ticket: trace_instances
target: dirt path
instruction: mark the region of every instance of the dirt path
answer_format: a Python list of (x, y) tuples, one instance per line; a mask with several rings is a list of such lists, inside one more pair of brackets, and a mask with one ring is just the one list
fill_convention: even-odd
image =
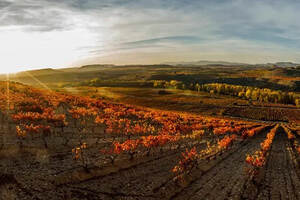
[(271, 151), (269, 159), (267, 165), (265, 178), (260, 189), (257, 199), (263, 200), (266, 199), (300, 199), (300, 182), (299, 178), (296, 173), (293, 163), (290, 156), (290, 151), (287, 137), (283, 129), (281, 129), (276, 135), (273, 142)]
[(77, 191), (81, 191), (88, 194), (92, 193), (101, 199), (145, 199), (157, 199), (154, 194), (157, 189), (164, 183), (172, 180), (173, 176), (171, 170), (177, 163), (181, 156), (181, 152), (179, 152), (174, 154), (156, 159), (150, 162), (143, 163), (133, 167), (119, 171), (118, 173), (114, 173), (103, 177), (90, 180), (77, 184), (72, 184), (66, 185), (61, 188), (62, 193), (69, 190), (74, 190), (72, 198), (79, 198)]
[(246, 154), (253, 152), (259, 149), (260, 142), (264, 140), (266, 133), (253, 138), (245, 145), (238, 151), (237, 151), (222, 162), (203, 175), (202, 177), (195, 181), (188, 187), (171, 199), (240, 199), (243, 192), (243, 186), (247, 180), (245, 177), (245, 166), (246, 168), (245, 158)]
[[(180, 153), (175, 153), (175, 154), (130, 168), (122, 170), (118, 172), (107, 176), (86, 181), (76, 184), (71, 184), (65, 185), (59, 188), (59, 193), (70, 193), (73, 199), (85, 199), (92, 196), (95, 198), (104, 199), (157, 199), (161, 198), (160, 192), (164, 185), (172, 181), (173, 175), (171, 170), (177, 163), (180, 158)], [(245, 162), (245, 154), (259, 147), (259, 143), (263, 140), (266, 134), (261, 134), (248, 142), (236, 145), (236, 151), (227, 157), (210, 170), (206, 174), (194, 183), (187, 189), (188, 193), (192, 188), (192, 195), (198, 200), (197, 193), (207, 191), (207, 196), (216, 194), (220, 195), (221, 190), (225, 192), (223, 196), (240, 196), (242, 191), (239, 190), (245, 180), (244, 179), (243, 166)], [(182, 199), (188, 199), (184, 191), (177, 196), (180, 200), (182, 195)], [(200, 181), (201, 186), (203, 181), (207, 184), (205, 188), (199, 189), (198, 181)], [(210, 186), (216, 187), (212, 192)], [(211, 196), (212, 199), (216, 199), (215, 196)], [(233, 189), (230, 188), (234, 185)], [(228, 184), (229, 180), (231, 184)]]
[[(7, 192), (12, 187), (15, 194), (18, 194), (18, 199), (70, 199), (74, 200), (79, 199), (143, 199), (149, 200), (162, 199), (237, 199), (242, 199), (243, 195), (247, 192), (246, 187), (248, 180), (245, 170), (247, 166), (245, 159), (246, 154), (251, 154), (260, 149), (260, 144), (266, 137), (268, 130), (246, 141), (238, 143), (214, 160), (206, 161), (191, 175), (194, 178), (184, 186), (175, 186), (171, 170), (178, 162), (181, 156), (182, 151), (170, 150), (164, 154), (159, 155), (156, 159), (152, 159), (147, 162), (142, 162), (136, 165), (100, 177), (96, 177), (78, 182), (71, 182), (60, 185), (49, 185), (48, 181), (41, 178), (35, 181), (41, 185), (24, 185), (20, 177), (14, 181), (5, 181), (8, 183), (1, 186), (0, 189)], [(268, 161), (265, 168), (266, 172), (262, 180), (258, 186), (258, 194), (254, 194), (254, 199), (300, 199), (300, 181), (297, 175), (293, 161), (290, 155), (294, 153), (290, 148), (290, 144), (283, 129), (280, 128), (274, 139), (270, 152)]]
[[(162, 187), (166, 184), (173, 181), (174, 174), (170, 171), (178, 162), (181, 157), (181, 151), (175, 152), (166, 156), (162, 156), (157, 159), (128, 168), (102, 177), (96, 177), (92, 179), (78, 183), (72, 183), (59, 186), (55, 190), (55, 195), (48, 196), (48, 199), (63, 199), (65, 194), (69, 194), (71, 199), (158, 199), (160, 195), (157, 195)], [(54, 191), (52, 192), (48, 191), (48, 193), (54, 193)], [(240, 148), (239, 143), (237, 148)]]

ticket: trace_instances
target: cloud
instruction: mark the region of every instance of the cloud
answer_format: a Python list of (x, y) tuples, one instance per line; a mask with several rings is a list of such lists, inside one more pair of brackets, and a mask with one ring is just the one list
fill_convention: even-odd
[(153, 38), (151, 39), (143, 40), (131, 42), (122, 43), (122, 45), (131, 46), (141, 46), (145, 45), (161, 43), (168, 42), (185, 43), (193, 43), (199, 41), (200, 41), (200, 39), (199, 37), (191, 36), (172, 36), (170, 37)]
[(12, 3), (8, 1), (2, 1), (4, 0), (0, 1), (0, 10), (4, 9), (5, 8), (6, 8), (12, 4)]
[[(46, 31), (61, 30), (66, 28), (69, 26), (66, 22), (66, 15), (64, 14), (65, 10), (61, 9), (58, 7), (53, 6), (36, 1), (25, 0), (23, 1), (13, 1), (6, 3), (6, 6), (3, 7), (0, 16), (0, 27), (11, 26), (18, 26), (26, 30), (31, 31)], [(4, 4), (4, 1), (0, 1), (0, 5)]]
[(142, 40), (127, 42), (116, 44), (112, 46), (105, 46), (85, 47), (88, 49), (94, 49), (89, 52), (95, 55), (100, 54), (104, 54), (120, 51), (137, 50), (154, 49), (159, 51), (163, 49), (170, 49), (175, 47), (178, 45), (194, 44), (197, 43), (203, 39), (194, 36), (190, 36), (186, 35), (187, 36), (176, 36), (166, 37), (154, 38)]
[[(77, 37), (83, 39), (87, 43), (79, 42), (74, 48), (96, 58), (103, 56), (124, 54), (131, 58), (138, 54), (143, 55), (148, 55), (156, 60), (153, 56), (172, 58), (191, 54), (196, 59), (204, 55), (226, 55), (231, 59), (239, 53), (243, 53), (243, 63), (249, 54), (249, 62), (257, 55), (257, 60), (268, 60), (271, 55), (275, 55), (279, 58), (291, 58), (291, 56), (286, 56), (287, 52), (296, 60), (300, 61), (298, 57), (300, 50), (300, 26), (298, 22), (299, 16), (300, 2), (295, 0), (212, 0), (208, 1), (202, 0), (197, 1), (193, 0), (100, 0), (0, 0), (0, 28), (7, 30), (11, 27), (18, 30), (34, 34), (47, 35), (53, 33), (64, 36), (69, 33), (86, 33)], [(123, 60), (127, 56), (120, 56)], [(264, 53), (257, 54), (260, 51)], [(190, 56), (184, 58), (191, 58)]]

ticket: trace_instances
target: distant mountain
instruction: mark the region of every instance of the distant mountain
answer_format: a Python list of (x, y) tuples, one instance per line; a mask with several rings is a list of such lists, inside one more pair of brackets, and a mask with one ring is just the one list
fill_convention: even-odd
[(28, 76), (36, 76), (51, 75), (55, 75), (61, 73), (63, 73), (59, 70), (58, 70), (50, 68), (44, 68), (46, 69), (31, 70), (20, 72), (15, 74), (15, 76), (19, 77)]
[[(34, 70), (30, 70), (17, 73), (13, 76), (19, 77), (30, 76), (34, 76), (55, 75), (62, 74), (68, 72), (68, 73), (75, 72), (95, 72), (110, 69), (114, 67), (125, 67), (134, 66), (143, 67), (150, 66), (152, 67), (157, 65), (126, 65), (102, 64), (94, 64), (92, 65), (86, 65), (78, 67), (64, 68), (57, 69), (49, 68)], [(168, 62), (162, 63), (156, 66), (166, 65), (171, 66), (207, 66), (211, 65), (211, 66), (215, 65), (228, 66), (246, 66), (269, 67), (279, 67), (283, 68), (296, 67), (300, 67), (300, 63), (286, 62), (267, 63), (263, 64), (253, 64), (241, 63), (221, 61), (213, 61), (202, 60), (198, 61), (194, 61), (188, 62), (189, 61), (177, 62)], [(5, 76), (0, 74), (0, 80), (5, 79), (2, 77), (7, 77)]]
[(213, 61), (202, 60), (198, 61), (194, 61), (188, 62), (189, 61), (177, 62), (166, 62), (162, 64), (166, 64), (176, 66), (185, 66), (183, 65), (190, 66), (198, 66), (213, 65), (232, 66), (254, 66), (271, 67), (281, 67), (285, 68), (292, 67), (296, 67), (300, 66), (300, 64), (299, 63), (287, 62), (266, 63), (264, 64), (256, 64), (238, 63), (234, 62), (218, 61)]
[(96, 64), (94, 65), (88, 65), (82, 66), (79, 68), (78, 69), (82, 71), (88, 71), (101, 70), (109, 67), (109, 68), (114, 66), (116, 65), (108, 64)]
[(300, 66), (300, 64), (291, 62), (277, 62), (276, 61), (275, 66), (280, 67), (295, 67)]
[[(95, 78), (104, 77), (99, 74), (102, 73), (103, 75), (103, 71), (107, 71), (115, 65), (105, 64), (97, 64), (93, 65), (88, 65), (79, 67), (63, 68), (57, 69), (49, 68), (34, 70), (30, 70), (17, 73), (9, 75), (10, 80), (20, 82), (31, 85), (40, 85), (41, 83), (54, 84), (61, 83), (76, 82), (80, 82), (85, 80), (89, 80)], [(7, 79), (6, 75), (0, 75), (0, 82)]]
[(244, 65), (248, 65), (250, 64), (242, 63), (229, 62), (223, 61), (215, 61), (199, 60), (201, 61), (197, 61), (185, 62), (186, 61), (180, 62), (166, 62), (162, 64), (174, 65), (178, 66), (179, 65), (200, 65), (198, 66), (203, 65), (216, 65), (233, 66)]
[(59, 69), (60, 71), (65, 72), (85, 72), (98, 71), (113, 67), (114, 66), (116, 65), (110, 64), (94, 64), (92, 65), (86, 65), (78, 67), (67, 68), (63, 68)]
[[(194, 72), (199, 68), (198, 73), (202, 73), (206, 67), (209, 73), (205, 75), (205, 79), (208, 76), (213, 77), (221, 71), (227, 72), (221, 75), (223, 76), (230, 75), (234, 72), (239, 73), (244, 70), (246, 72), (247, 70), (264, 69), (271, 76), (291, 77), (294, 81), (299, 75), (300, 64), (289, 62), (283, 62), (260, 64), (251, 64), (220, 61), (209, 61), (201, 60), (203, 61), (189, 62), (169, 62), (165, 64), (151, 65), (121, 65), (103, 64), (85, 65), (80, 67), (76, 67), (55, 69), (50, 68), (20, 72), (9, 76), (10, 80), (20, 82), (31, 85), (44, 85), (40, 83), (51, 85), (79, 83), (97, 78), (103, 81), (123, 81), (152, 80), (192, 80), (190, 79), (198, 80), (199, 76)], [(0, 75), (0, 81), (8, 79), (6, 75)], [(182, 72), (184, 70), (190, 71), (191, 73)]]

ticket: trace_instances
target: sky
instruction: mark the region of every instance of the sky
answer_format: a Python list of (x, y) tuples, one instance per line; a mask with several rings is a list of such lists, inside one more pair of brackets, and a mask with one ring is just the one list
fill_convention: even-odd
[(282, 61), (300, 62), (300, 1), (296, 0), (160, 0), (0, 0), (0, 72), (11, 72), (41, 68), (53, 68), (77, 66), (96, 63), (119, 64), (148, 64), (179, 61), (216, 60), (250, 63), (262, 63)]

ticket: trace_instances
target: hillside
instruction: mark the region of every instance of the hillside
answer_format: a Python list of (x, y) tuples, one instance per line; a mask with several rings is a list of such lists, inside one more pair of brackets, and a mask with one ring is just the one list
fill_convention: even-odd
[[(300, 91), (300, 67), (276, 67), (268, 65), (243, 65), (239, 63), (216, 62), (206, 61), (200, 61), (195, 63), (202, 65), (195, 65), (187, 62), (183, 65), (181, 64), (172, 65), (168, 64), (152, 65), (105, 65), (101, 64), (89, 65), (78, 67), (59, 69), (51, 69), (33, 70), (10, 75), (10, 80), (37, 86), (41, 86), (40, 82), (50, 87), (80, 85), (86, 85), (96, 79), (99, 86), (125, 86), (148, 87), (156, 80), (162, 80), (169, 81), (174, 80), (181, 81), (187, 85), (194, 83), (204, 84), (209, 83), (224, 83), (273, 89), (287, 91)], [(1, 75), (0, 80), (6, 80), (6, 75)], [(284, 63), (282, 64), (290, 66), (290, 63)]]
[(223, 61), (213, 61), (202, 60), (198, 61), (190, 62), (185, 61), (179, 62), (166, 62), (162, 64), (175, 65), (179, 65), (177, 66), (184, 65), (192, 65), (197, 66), (210, 65), (233, 66), (247, 66), (250, 64), (242, 63), (227, 62)]
[[(2, 111), (8, 109), (7, 112), (0, 112), (0, 125), (2, 130), (0, 140), (0, 156), (1, 160), (0, 171), (0, 199), (129, 199), (146, 199), (184, 199), (188, 198), (196, 199), (204, 194), (211, 199), (256, 199), (261, 196), (265, 196), (270, 200), (271, 194), (288, 193), (291, 199), (297, 199), (298, 192), (295, 188), (300, 188), (299, 170), (297, 164), (300, 159), (299, 149), (300, 129), (295, 123), (270, 121), (250, 120), (227, 116), (208, 116), (170, 110), (166, 110), (161, 101), (156, 103), (159, 109), (126, 104), (98, 98), (39, 89), (19, 83), (0, 82), (0, 107)], [(247, 114), (253, 112), (253, 108), (248, 106)], [(170, 105), (172, 99), (179, 99), (173, 97), (164, 105)], [(279, 187), (267, 187), (274, 184)], [(133, 91), (133, 95), (140, 94)], [(282, 181), (283, 175), (286, 181)]]

